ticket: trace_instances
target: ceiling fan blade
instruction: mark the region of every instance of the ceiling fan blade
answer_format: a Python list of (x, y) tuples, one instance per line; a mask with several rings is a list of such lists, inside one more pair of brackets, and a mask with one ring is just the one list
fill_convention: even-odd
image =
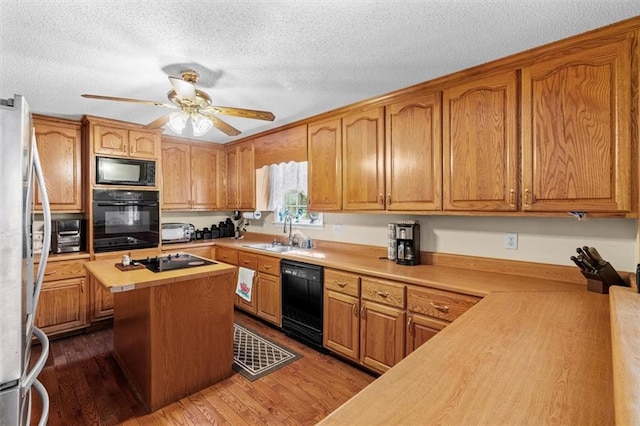
[(151, 105), (155, 106), (173, 108), (177, 108), (175, 105), (154, 101), (143, 100), (127, 98), (106, 96), (98, 95), (87, 94), (83, 94), (80, 96), (87, 98), (103, 100), (116, 101), (135, 103)]
[(210, 106), (205, 109), (214, 114), (220, 114), (253, 119), (257, 119), (269, 121), (273, 121), (275, 117), (271, 112), (265, 111), (253, 110), (231, 107), (214, 106)]
[(162, 116), (150, 123), (144, 126), (144, 128), (160, 128), (167, 124), (169, 120), (171, 114), (167, 114)]
[(191, 100), (195, 100), (196, 94), (196, 90), (194, 84), (184, 80), (180, 78), (170, 76), (169, 79), (178, 97), (179, 98), (184, 100), (186, 99)]
[(227, 123), (221, 120), (214, 115), (205, 110), (200, 110), (204, 115), (211, 120), (214, 126), (215, 127), (220, 130), (226, 134), (230, 136), (238, 136), (241, 132)]

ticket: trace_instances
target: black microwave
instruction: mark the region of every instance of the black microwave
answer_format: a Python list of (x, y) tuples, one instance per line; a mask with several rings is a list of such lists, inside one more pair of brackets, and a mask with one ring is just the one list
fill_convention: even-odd
[(156, 186), (156, 174), (155, 161), (138, 159), (102, 157), (97, 156), (96, 159), (96, 184), (139, 186)]

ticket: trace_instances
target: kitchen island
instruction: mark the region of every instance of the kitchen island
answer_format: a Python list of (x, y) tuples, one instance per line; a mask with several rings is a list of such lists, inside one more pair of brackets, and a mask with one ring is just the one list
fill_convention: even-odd
[(112, 259), (86, 262), (85, 267), (92, 277), (114, 295), (114, 354), (145, 407), (151, 412), (226, 378), (232, 374), (233, 354), (233, 310), (236, 267), (222, 263), (157, 273), (144, 269), (120, 271)]

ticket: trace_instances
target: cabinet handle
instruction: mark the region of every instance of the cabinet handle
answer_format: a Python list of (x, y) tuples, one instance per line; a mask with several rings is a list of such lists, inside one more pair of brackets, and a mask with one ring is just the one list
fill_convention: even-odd
[(365, 305), (363, 302), (360, 310), (360, 317), (363, 319), (365, 319)]
[(513, 189), (510, 190), (509, 199), (509, 205), (512, 207), (516, 206), (515, 205), (515, 190)]
[(244, 260), (243, 262), (244, 264), (248, 264), (251, 262), (247, 260)]
[(266, 265), (264, 266), (266, 270), (272, 269), (270, 268), (273, 266), (270, 265)]
[(529, 189), (525, 189), (524, 197), (524, 201), (525, 207), (531, 207), (533, 197), (531, 192)]
[(125, 144), (123, 144), (123, 152), (126, 153), (127, 153), (128, 149), (127, 145)]
[(378, 291), (376, 291), (376, 294), (381, 297), (383, 298), (387, 298), (389, 295), (389, 293), (385, 291), (384, 292)]
[(387, 206), (390, 205), (391, 205), (391, 195), (389, 192), (386, 197), (387, 201), (386, 204), (387, 202)]
[(354, 304), (353, 307), (353, 313), (356, 318), (358, 315), (358, 313), (357, 304)]
[(380, 193), (378, 197), (378, 204), (383, 205), (384, 203), (384, 198), (382, 193)]
[(344, 288), (347, 284), (346, 282), (336, 281), (336, 283), (339, 287)]
[(411, 335), (413, 335), (414, 334), (411, 325), (412, 327), (412, 322), (413, 320), (411, 316), (410, 316), (407, 323), (407, 333)]
[(85, 294), (84, 293), (85, 289), (85, 281), (83, 278), (81, 281), (81, 293)]
[(54, 270), (52, 271), (45, 271), (44, 275), (46, 276), (49, 275), (53, 275), (57, 273), (58, 272)]
[(430, 305), (434, 308), (445, 313), (448, 313), (449, 311), (449, 307), (445, 305), (441, 305), (435, 304), (432, 302), (430, 302)]

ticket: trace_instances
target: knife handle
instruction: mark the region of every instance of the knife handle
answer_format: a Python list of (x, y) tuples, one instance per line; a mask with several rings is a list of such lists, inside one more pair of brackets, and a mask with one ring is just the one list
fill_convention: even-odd
[(596, 261), (599, 265), (604, 266), (605, 263), (606, 265), (606, 262), (599, 253), (595, 247), (587, 247), (586, 251), (589, 256)]

